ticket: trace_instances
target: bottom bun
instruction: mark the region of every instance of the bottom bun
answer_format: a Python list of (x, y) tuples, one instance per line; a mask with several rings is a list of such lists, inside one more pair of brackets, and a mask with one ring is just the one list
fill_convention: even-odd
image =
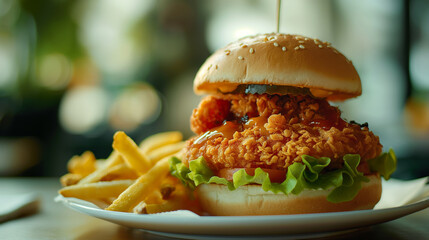
[(327, 196), (330, 190), (304, 190), (298, 195), (291, 194), (287, 195), (280, 193), (277, 194), (263, 191), (260, 185), (248, 185), (242, 186), (233, 191), (229, 191), (225, 185), (211, 184), (202, 184), (197, 189), (197, 194), (204, 211), (211, 215), (222, 216), (264, 215), (298, 214), (332, 212), (373, 209), (380, 199), (382, 190), (381, 179), (377, 174), (369, 176), (370, 181), (362, 184), (362, 188), (354, 199), (348, 202), (334, 203), (327, 201)]

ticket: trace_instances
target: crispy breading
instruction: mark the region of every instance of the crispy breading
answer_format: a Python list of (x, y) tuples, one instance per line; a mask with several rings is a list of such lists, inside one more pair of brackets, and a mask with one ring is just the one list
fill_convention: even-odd
[(198, 108), (194, 109), (192, 114), (191, 121), (191, 128), (195, 133), (200, 134), (205, 132), (217, 126), (221, 125), (226, 118), (229, 113), (230, 106), (230, 102), (213, 96), (208, 96), (203, 99), (199, 104)]
[(316, 99), (309, 96), (295, 95), (285, 95), (281, 96), (264, 94), (260, 95), (256, 94), (226, 94), (224, 95), (208, 96), (203, 99), (197, 109), (194, 109), (191, 119), (191, 129), (197, 134), (201, 134), (217, 126), (222, 125), (223, 121), (245, 121), (246, 119), (260, 116), (268, 118), (271, 114), (282, 114), (290, 124), (301, 122), (308, 125), (322, 125), (322, 127), (327, 128), (334, 126), (340, 129), (346, 124), (340, 117), (340, 112), (337, 107), (331, 106), (325, 99)]
[[(342, 157), (346, 154), (360, 154), (363, 160), (371, 159), (380, 155), (382, 148), (378, 138), (366, 127), (348, 123), (341, 119), (339, 109), (331, 106), (325, 100), (312, 98), (307, 96), (247, 95), (231, 95), (214, 96), (204, 99), (205, 103), (200, 105), (206, 113), (211, 111), (207, 106), (216, 107), (214, 100), (228, 100), (230, 104), (230, 110), (222, 109), (222, 116), (226, 116), (223, 121), (235, 121), (232, 137), (220, 134), (215, 134), (201, 141), (201, 136), (204, 132), (198, 130), (199, 135), (189, 140), (186, 147), (185, 162), (204, 156), (209, 166), (214, 170), (225, 168), (252, 168), (257, 167), (277, 169), (285, 169), (294, 162), (300, 162), (302, 155), (306, 154), (316, 157), (328, 157), (332, 158), (331, 170), (342, 166)], [(191, 123), (200, 125), (192, 129), (208, 129), (201, 125), (207, 124), (209, 118), (203, 118), (197, 114), (193, 114)], [(262, 125), (245, 126), (246, 121), (254, 117), (261, 117), (267, 121)], [(211, 120), (210, 124), (218, 126), (222, 123), (214, 124)], [(201, 112), (198, 108), (194, 113)], [(223, 102), (224, 106), (228, 105)]]

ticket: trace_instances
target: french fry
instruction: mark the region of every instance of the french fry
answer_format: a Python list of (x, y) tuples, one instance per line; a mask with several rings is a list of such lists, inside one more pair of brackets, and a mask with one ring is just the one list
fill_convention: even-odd
[(147, 214), (146, 209), (147, 204), (146, 203), (145, 201), (142, 201), (139, 203), (134, 207), (132, 212), (138, 214)]
[(181, 132), (176, 131), (172, 131), (170, 132), (166, 132), (160, 133), (150, 136), (145, 139), (140, 143), (139, 147), (143, 153), (147, 155), (148, 154), (152, 151), (163, 146), (175, 143), (182, 141), (183, 137)]
[(145, 208), (143, 211), (148, 214), (158, 213), (163, 212), (173, 211), (181, 209), (183, 209), (183, 199), (179, 198), (176, 199), (174, 198), (167, 200), (160, 204), (146, 204)]
[(104, 159), (97, 159), (95, 165), (96, 169), (98, 169), (105, 165), (106, 164), (106, 160)]
[(147, 196), (144, 200), (145, 203), (149, 204), (153, 204), (157, 203), (158, 204), (163, 202), (163, 200), (161, 192), (159, 190), (155, 190)]
[(120, 163), (122, 164), (115, 165), (108, 169), (108, 171), (105, 176), (100, 179), (102, 181), (108, 181), (126, 179), (134, 179), (138, 178), (138, 174), (126, 164), (124, 163)]
[(152, 213), (189, 208), (189, 191), (183, 187), (177, 179), (168, 176), (169, 168), (168, 160), (174, 155), (178, 155), (185, 145), (181, 132), (166, 132), (153, 135), (141, 142), (140, 147), (123, 132), (119, 131), (114, 136), (114, 140), (112, 145), (114, 150), (107, 160), (102, 161), (96, 160), (92, 152), (86, 152), (80, 156), (76, 156), (69, 161), (69, 174), (64, 175), (60, 180), (65, 187), (58, 192), (65, 197), (74, 197), (92, 202), (104, 208), (107, 204), (106, 210), (127, 212)]
[(82, 179), (78, 184), (82, 184), (91, 183), (99, 181), (105, 176), (108, 174), (110, 168), (118, 164), (123, 163), (123, 160), (119, 153), (115, 151), (113, 151), (111, 155), (106, 159), (104, 164), (100, 166), (100, 167), (90, 174)]
[(164, 158), (158, 162), (145, 174), (141, 176), (127, 189), (119, 195), (119, 197), (105, 210), (128, 212), (132, 210), (138, 203), (146, 198), (152, 192), (160, 186), (161, 180), (167, 175), (169, 171), (169, 167), (168, 158)]
[(86, 151), (80, 156), (75, 156), (70, 159), (67, 166), (70, 173), (79, 174), (83, 176), (86, 176), (95, 171), (96, 167), (96, 159), (94, 155), (91, 151)]
[(185, 142), (176, 142), (178, 143), (168, 144), (170, 145), (165, 145), (152, 151), (147, 157), (152, 164), (154, 164), (161, 159), (168, 156), (176, 153), (183, 149), (184, 145), (185, 147)]
[(119, 181), (100, 182), (83, 184), (79, 185), (75, 185), (67, 187), (62, 188), (59, 192), (62, 196), (67, 197), (73, 197), (81, 199), (99, 199), (103, 198), (116, 197), (118, 196), (131, 185), (133, 184), (134, 180), (117, 180)]
[(163, 179), (159, 189), (157, 189), (153, 191), (142, 201), (133, 208), (133, 212), (136, 213), (141, 214), (145, 214), (149, 213), (146, 210), (146, 206), (151, 205), (158, 205), (162, 204), (166, 202), (165, 200), (170, 198), (171, 194), (175, 191), (176, 187), (174, 187), (178, 184), (182, 184), (176, 179), (171, 176), (167, 176), (167, 177)]
[(146, 173), (150, 168), (152, 166), (151, 162), (147, 159), (145, 155), (140, 152), (140, 150), (133, 140), (127, 136), (123, 131), (117, 131), (114, 136), (113, 147), (116, 151), (120, 153), (124, 160), (134, 169), (139, 173), (142, 174)]
[(181, 198), (177, 197), (166, 200), (161, 199), (163, 198), (155, 199), (158, 201), (152, 201), (152, 199), (148, 199), (153, 195), (150, 195), (150, 196), (143, 201), (142, 201), (132, 209), (134, 213), (143, 214), (158, 213), (167, 211), (171, 211), (180, 209), (183, 204)]
[(163, 201), (164, 200), (169, 199), (174, 191), (182, 185), (182, 183), (177, 178), (170, 175), (168, 175), (162, 182), (160, 186), (159, 192), (161, 193)]
[(73, 173), (69, 173), (64, 175), (60, 178), (61, 185), (65, 187), (65, 186), (69, 186), (77, 184), (84, 176), (83, 176), (79, 174)]
[(196, 199), (190, 199), (191, 194), (188, 189), (185, 189), (184, 186), (178, 183), (174, 186), (175, 190), (170, 194), (170, 196), (161, 203), (152, 203), (152, 204), (148, 202), (145, 206), (135, 210), (139, 210), (144, 213), (150, 214), (163, 212), (179, 210), (180, 209), (184, 209), (199, 213), (199, 204)]

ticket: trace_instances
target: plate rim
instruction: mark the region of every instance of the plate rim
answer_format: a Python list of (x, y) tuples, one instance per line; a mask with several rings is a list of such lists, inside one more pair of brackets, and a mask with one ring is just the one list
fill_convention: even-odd
[[(129, 227), (152, 231), (185, 234), (235, 235), (248, 234), (298, 234), (303, 232), (298, 229), (309, 222), (309, 220), (320, 223), (317, 227), (310, 229), (306, 228), (306, 233), (314, 233), (340, 231), (348, 229), (365, 227), (371, 225), (389, 221), (411, 214), (429, 207), (429, 197), (413, 203), (401, 206), (389, 208), (340, 212), (287, 215), (270, 215), (245, 217), (243, 216), (195, 216), (189, 217), (170, 215), (145, 215), (132, 213), (118, 212), (114, 212), (94, 207), (84, 205), (67, 198), (63, 197), (55, 201), (61, 202), (69, 208), (87, 215)], [(218, 228), (222, 228), (227, 232), (220, 232)], [(333, 222), (337, 222), (334, 227)]]

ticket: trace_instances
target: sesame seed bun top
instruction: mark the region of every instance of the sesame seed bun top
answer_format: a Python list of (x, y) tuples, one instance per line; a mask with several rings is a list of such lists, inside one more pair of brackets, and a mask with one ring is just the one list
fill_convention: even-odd
[(325, 97), (329, 100), (343, 100), (361, 95), (361, 81), (353, 65), (347, 58), (328, 43), (312, 38), (296, 35), (272, 33), (246, 37), (232, 43), (217, 51), (207, 59), (198, 72), (194, 81), (194, 91), (198, 94), (212, 94), (220, 92), (232, 92), (240, 85), (258, 84), (282, 86), (289, 86), (303, 88), (309, 88), (312, 94), (317, 97)]

